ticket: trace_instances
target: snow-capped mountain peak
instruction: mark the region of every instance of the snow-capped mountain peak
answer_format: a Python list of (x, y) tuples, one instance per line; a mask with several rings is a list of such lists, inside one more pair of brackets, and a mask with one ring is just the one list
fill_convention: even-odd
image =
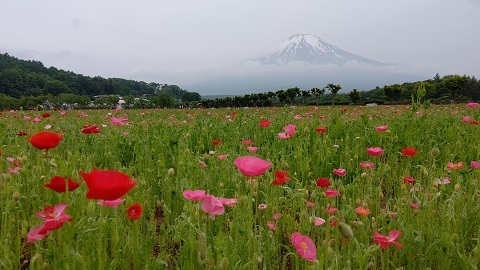
[(254, 61), (261, 64), (288, 64), (292, 62), (303, 62), (317, 65), (322, 64), (333, 64), (342, 65), (352, 61), (373, 65), (385, 65), (381, 63), (364, 57), (362, 57), (343, 50), (327, 42), (312, 34), (300, 34), (291, 36), (288, 38), (278, 46), (278, 50), (273, 54), (253, 60)]

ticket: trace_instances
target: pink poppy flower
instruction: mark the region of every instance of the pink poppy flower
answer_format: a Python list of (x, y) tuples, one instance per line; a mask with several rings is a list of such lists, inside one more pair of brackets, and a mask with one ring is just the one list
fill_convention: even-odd
[(206, 191), (204, 190), (186, 190), (182, 193), (184, 197), (185, 198), (189, 200), (193, 200), (195, 201), (202, 200), (206, 193)]
[(245, 145), (250, 145), (254, 143), (250, 140), (242, 140), (242, 144)]
[(272, 215), (272, 218), (275, 220), (277, 220), (283, 216), (281, 213), (276, 213)]
[(269, 206), (266, 204), (259, 204), (257, 208), (260, 210), (263, 210), (267, 208)]
[(276, 223), (273, 221), (268, 221), (266, 225), (272, 230), (275, 231), (276, 229)]
[(309, 222), (312, 223), (313, 221), (314, 226), (319, 226), (324, 224), (325, 222), (326, 221), (322, 218), (318, 217), (309, 217)]
[(473, 161), (472, 160), (470, 165), (472, 169), (480, 169), (480, 162)]
[(371, 148), (367, 148), (366, 150), (368, 155), (373, 156), (379, 156), (383, 155), (384, 151), (382, 148), (378, 147), (375, 147)]
[(410, 206), (414, 209), (418, 209), (420, 205), (420, 203), (417, 203), (409, 202)]
[(238, 201), (236, 198), (221, 198), (220, 201), (224, 206), (234, 207)]
[(448, 170), (460, 169), (463, 168), (463, 162), (459, 162), (455, 164), (456, 163), (448, 162), (447, 165)]
[(327, 197), (336, 197), (340, 194), (338, 190), (334, 190), (334, 189), (327, 188), (326, 192), (325, 193)]
[(282, 132), (277, 134), (278, 138), (282, 139), (286, 139), (290, 138), (290, 135), (285, 132)]
[(445, 177), (441, 178), (437, 178), (436, 181), (439, 185), (442, 185), (449, 184), (451, 180), (451, 178)]
[(317, 252), (316, 247), (312, 239), (307, 236), (304, 236), (299, 233), (300, 232), (296, 232), (291, 235), (291, 243), (293, 244), (296, 249), (298, 254), (303, 258), (309, 261), (314, 261), (317, 259), (316, 254)]
[(200, 166), (203, 167), (208, 167), (208, 166), (204, 161), (200, 161)]
[(385, 249), (389, 247), (392, 244), (398, 246), (396, 247), (400, 249), (404, 246), (397, 241), (398, 238), (401, 234), (401, 232), (397, 230), (391, 230), (388, 235), (389, 236), (385, 236), (375, 231), (373, 235), (374, 237), (373, 243), (379, 243), (381, 249)]
[(125, 123), (129, 120), (126, 118), (121, 118), (111, 117), (110, 122), (111, 125), (123, 125), (121, 126), (125, 125)]
[(41, 240), (50, 234), (52, 232), (49, 230), (45, 229), (44, 224), (41, 225), (36, 227), (35, 227), (30, 230), (27, 235), (27, 242), (31, 243), (36, 242)]
[(248, 145), (247, 150), (251, 152), (256, 152), (258, 149), (258, 147), (253, 146), (249, 146)]
[(264, 174), (272, 165), (272, 163), (268, 161), (266, 161), (257, 157), (251, 156), (246, 156), (242, 157), (236, 158), (234, 162), (236, 166), (240, 171), (243, 175), (251, 177), (252, 176), (259, 176)]
[(341, 177), (346, 175), (346, 170), (342, 168), (335, 168), (334, 170), (333, 168), (333, 173), (336, 175)]
[(203, 211), (210, 214), (210, 217), (213, 221), (213, 218), (214, 220), (216, 215), (220, 215), (224, 213), (225, 209), (223, 204), (219, 199), (212, 195), (204, 195), (203, 198), (202, 204), (201, 206)]
[(221, 155), (217, 156), (218, 159), (223, 160), (227, 158), (229, 156), (226, 154)]
[(307, 201), (306, 203), (306, 207), (309, 208), (315, 207), (315, 203), (311, 201)]
[(125, 199), (118, 198), (120, 199), (110, 200), (99, 200), (98, 203), (99, 205), (111, 208), (115, 208), (117, 207), (125, 201)]
[(283, 128), (285, 131), (285, 133), (291, 136), (293, 136), (297, 133), (296, 129), (296, 125), (292, 124), (290, 124), (288, 125)]
[(333, 215), (334, 214), (338, 211), (338, 209), (333, 207), (329, 207), (325, 209), (326, 213), (329, 214)]
[(387, 125), (381, 125), (383, 126), (379, 126), (375, 127), (375, 130), (378, 132), (383, 132), (387, 130), (389, 126)]
[(374, 163), (372, 162), (367, 161), (365, 162), (360, 162), (360, 166), (366, 171), (370, 170), (370, 169), (374, 168)]

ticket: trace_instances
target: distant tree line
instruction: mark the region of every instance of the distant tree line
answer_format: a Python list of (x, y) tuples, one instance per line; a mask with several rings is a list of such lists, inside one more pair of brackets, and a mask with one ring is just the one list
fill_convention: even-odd
[[(47, 101), (51, 105), (74, 104), (80, 107), (92, 106), (92, 102), (98, 106), (111, 106), (114, 98), (105, 98), (109, 96), (119, 96), (130, 101), (126, 106), (134, 107), (135, 102), (137, 107), (155, 106), (170, 107), (202, 100), (200, 94), (184, 90), (175, 85), (160, 84), (154, 82), (148, 83), (141, 81), (130, 80), (118, 78), (104, 78), (97, 76), (91, 77), (51, 67), (47, 68), (39, 61), (18, 59), (6, 53), (0, 55), (0, 109), (16, 109), (21, 108), (30, 109), (42, 105)], [(154, 101), (150, 103), (150, 99), (156, 100), (162, 104), (157, 106)], [(98, 96), (103, 96), (98, 102)], [(165, 95), (170, 96), (165, 99)]]
[(477, 102), (480, 100), (480, 83), (475, 77), (455, 75), (447, 75), (441, 78), (437, 73), (433, 79), (418, 82), (388, 85), (381, 87), (377, 87), (368, 91), (360, 91), (353, 89), (347, 93), (338, 93), (342, 88), (342, 86), (331, 83), (322, 88), (313, 88), (309, 90), (303, 90), (297, 87), (281, 90), (255, 94), (249, 94), (242, 96), (226, 97), (206, 100), (202, 100), (202, 106), (207, 107), (227, 107), (264, 106), (303, 105), (330, 105), (339, 104), (343, 105), (354, 104), (366, 104), (370, 103), (385, 104), (409, 104), (413, 101), (418, 102), (426, 102), (436, 104), (454, 103), (474, 101)]
[(306, 90), (295, 87), (283, 90), (212, 99), (202, 99), (199, 93), (186, 91), (175, 85), (161, 84), (115, 78), (90, 77), (68, 71), (60, 70), (53, 67), (47, 68), (39, 61), (21, 60), (6, 54), (0, 54), (0, 109), (30, 109), (45, 106), (59, 108), (63, 107), (72, 108), (112, 108), (118, 105), (120, 96), (123, 100), (122, 108), (142, 108), (211, 107), (279, 106), (290, 105), (329, 105), (366, 104), (370, 103), (385, 104), (407, 104), (413, 101), (435, 103), (446, 103), (476, 101), (480, 101), (480, 83), (476, 78), (465, 75), (447, 75), (441, 78), (438, 73), (431, 79), (418, 82), (388, 85), (377, 87), (368, 91), (360, 91), (353, 89), (347, 93), (338, 93), (343, 89), (340, 85), (329, 83), (320, 89), (316, 87)]

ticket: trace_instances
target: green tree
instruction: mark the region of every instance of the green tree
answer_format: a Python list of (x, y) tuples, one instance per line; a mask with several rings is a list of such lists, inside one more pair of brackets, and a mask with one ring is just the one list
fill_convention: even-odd
[(150, 98), (150, 101), (153, 102), (154, 105), (161, 108), (171, 108), (175, 106), (175, 101), (173, 97), (169, 94), (165, 93), (160, 93)]
[(354, 89), (349, 93), (349, 97), (351, 101), (354, 105), (360, 100), (360, 93), (356, 90), (358, 89)]
[(201, 95), (199, 93), (195, 92), (190, 92), (186, 91), (182, 93), (181, 97), (181, 101), (184, 102), (200, 101), (201, 99)]
[(341, 89), (341, 86), (339, 85), (337, 85), (330, 83), (329, 82), (325, 88), (330, 91), (330, 92), (332, 95), (332, 105), (334, 105), (334, 101), (337, 94)]

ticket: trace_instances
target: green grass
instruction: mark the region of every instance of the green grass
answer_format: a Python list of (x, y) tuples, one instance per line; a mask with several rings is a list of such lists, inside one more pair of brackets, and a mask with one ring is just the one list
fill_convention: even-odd
[[(480, 120), (480, 109), (468, 109), (463, 105), (408, 108), (404, 106), (378, 107), (308, 107), (118, 111), (87, 111), (88, 117), (81, 117), (79, 111), (69, 111), (63, 118), (58, 111), (36, 124), (31, 121), (35, 116), (41, 117), (41, 112), (30, 111), (2, 112), (0, 116), (0, 242), (0, 269), (389, 269), (474, 269), (480, 265), (480, 170), (470, 168), (470, 161), (480, 161), (480, 126), (461, 122), (462, 117), (467, 115)], [(42, 186), (54, 176), (70, 176), (77, 181), (83, 181), (78, 171), (89, 172), (92, 168), (119, 170), (139, 182), (124, 198), (125, 202), (115, 209), (103, 207), (85, 197), (87, 187), (84, 182), (73, 192), (57, 193)], [(66, 212), (73, 220), (40, 241), (27, 244), (26, 237), (29, 230), (43, 221), (34, 214), (46, 205), (68, 204)], [(225, 213), (212, 220), (202, 209), (199, 202), (186, 200), (181, 193), (187, 190), (203, 189), (214, 196), (239, 199), (235, 207), (225, 207)], [(254, 155), (271, 162), (274, 166), (251, 185), (245, 183), (248, 178), (240, 173), (233, 161), (239, 156)], [(26, 139), (43, 129), (48, 123), (51, 131), (63, 134), (63, 140), (46, 154), (34, 148)], [(317, 248), (317, 261), (311, 262), (301, 258), (290, 241), (290, 235), (295, 232), (310, 236)], [(373, 231), (387, 236), (390, 229), (403, 232), (398, 240), (404, 247), (381, 249), (373, 241)], [(329, 198), (315, 183), (319, 177), (331, 178), (333, 188), (342, 192), (337, 198)], [(125, 210), (134, 203), (142, 204), (144, 212), (140, 220), (129, 220)], [(287, 170), (291, 181), (280, 187), (270, 184), (275, 178), (274, 170)], [(349, 240), (343, 237), (337, 226), (329, 226), (332, 220), (349, 224), (355, 236)], [(295, 124), (298, 133), (287, 140), (276, 136), (288, 124)], [(7, 156), (22, 160), (19, 174), (7, 173), (11, 163), (6, 161)], [(110, 125), (110, 113), (117, 117), (127, 114), (129, 121), (125, 126)], [(98, 134), (81, 134), (82, 126), (96, 124), (102, 131)], [(369, 157), (366, 152), (367, 147), (381, 147), (385, 151), (381, 157)], [(419, 151), (414, 157), (402, 157), (401, 148), (413, 147)], [(274, 232), (266, 225), (274, 213), (281, 213)], [(249, 152), (241, 141), (249, 139), (260, 149), (254, 153)], [(368, 207), (372, 213), (366, 218), (354, 212), (357, 206)], [(458, 170), (447, 170), (447, 162), (464, 162), (464, 167)], [(308, 220), (314, 216), (326, 219), (326, 224), (316, 227)], [(363, 161), (375, 162), (373, 170), (366, 171), (358, 164)], [(348, 174), (341, 178), (332, 173), (333, 168), (345, 168)], [(451, 184), (437, 185), (436, 178), (451, 177)], [(264, 129), (258, 125), (261, 119), (268, 119), (272, 125)], [(374, 126), (389, 125), (388, 132), (376, 132)], [(326, 207), (336, 207), (339, 211), (332, 216), (325, 212)], [(416, 180), (414, 184), (405, 184), (402, 179), (412, 175)], [(318, 127), (327, 127), (327, 133), (321, 134), (314, 131)], [(221, 145), (214, 146), (211, 139), (221, 139)], [(26, 137), (16, 136), (19, 131), (29, 132)], [(412, 209), (410, 202), (419, 203), (419, 209)], [(436, 146), (440, 151), (437, 157), (431, 153)], [(258, 209), (258, 204), (268, 204), (265, 210)], [(306, 202), (315, 202), (315, 207), (307, 207)], [(175, 174), (168, 176), (169, 168), (174, 168)], [(217, 155), (229, 155), (221, 161)], [(208, 167), (199, 166), (202, 160)]]

